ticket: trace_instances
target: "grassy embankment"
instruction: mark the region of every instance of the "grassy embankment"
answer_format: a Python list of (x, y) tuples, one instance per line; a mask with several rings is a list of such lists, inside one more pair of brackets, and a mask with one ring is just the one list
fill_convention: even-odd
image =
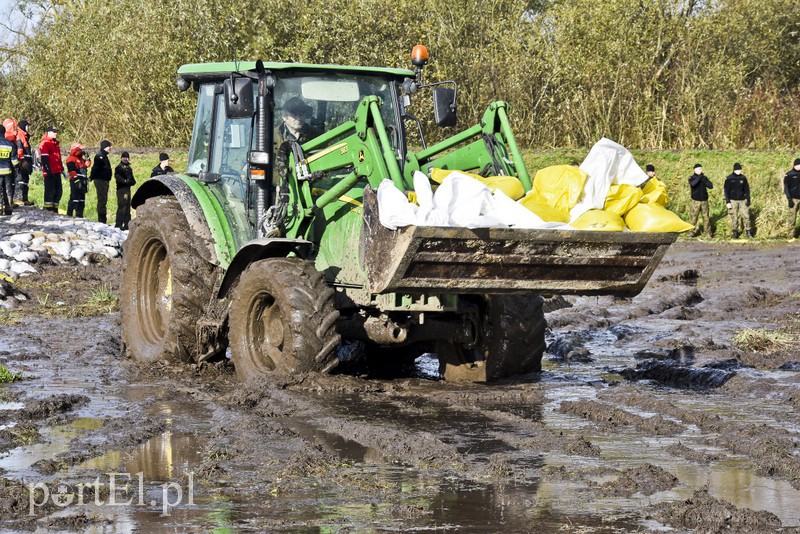
[[(786, 151), (710, 151), (689, 150), (685, 151), (633, 151), (634, 155), (642, 168), (649, 163), (655, 164), (657, 177), (667, 184), (670, 200), (668, 208), (680, 215), (685, 220), (689, 220), (689, 207), (690, 203), (688, 180), (695, 163), (702, 163), (705, 173), (715, 185), (710, 196), (711, 217), (716, 230), (715, 236), (724, 239), (730, 237), (730, 224), (724, 201), (723, 188), (724, 178), (731, 173), (734, 162), (740, 162), (750, 183), (752, 200), (751, 215), (755, 223), (757, 237), (785, 239), (787, 235), (786, 219), (788, 208), (783, 192), (783, 176), (790, 168), (797, 153)], [(589, 149), (524, 150), (526, 162), (532, 175), (539, 169), (550, 165), (582, 161)], [(131, 161), (137, 181), (134, 191), (149, 177), (151, 169), (158, 163), (158, 153), (132, 154)], [(84, 216), (91, 220), (96, 220), (96, 191), (90, 184)], [(43, 194), (41, 175), (37, 173), (33, 178), (31, 198), (41, 207)], [(113, 224), (116, 211), (115, 183), (111, 182), (108, 205), (108, 222)], [(179, 171), (186, 168), (186, 152), (170, 151), (172, 166)], [(64, 192), (60, 205), (60, 211), (65, 214), (69, 195), (68, 184), (64, 181)], [(115, 149), (111, 157), (112, 165), (117, 166), (120, 150)]]

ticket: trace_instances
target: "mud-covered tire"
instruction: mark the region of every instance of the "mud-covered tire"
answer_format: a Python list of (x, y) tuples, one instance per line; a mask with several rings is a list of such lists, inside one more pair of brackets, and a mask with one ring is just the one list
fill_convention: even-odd
[(229, 315), (229, 338), (233, 362), (240, 380), (245, 381), (273, 372), (292, 374), (310, 371), (329, 372), (338, 364), (336, 349), (341, 339), (335, 327), (340, 312), (334, 307), (334, 292), (311, 262), (295, 258), (269, 258), (252, 263), (243, 271), (232, 293)]
[(545, 337), (546, 323), (543, 308), (543, 299), (538, 296), (508, 295), (493, 295), (488, 298), (483, 308), (482, 326), (482, 341), (475, 347), (467, 348), (447, 340), (440, 340), (437, 344), (437, 354), (440, 364), (440, 372), (446, 380), (466, 380), (478, 382), (490, 381), (510, 376), (541, 371), (541, 360), (546, 347)]
[(129, 235), (123, 247), (123, 276), (120, 295), (123, 341), (129, 355), (138, 361), (149, 362), (161, 360), (172, 361), (191, 361), (196, 350), (196, 325), (211, 297), (214, 266), (202, 258), (195, 246), (189, 225), (178, 201), (171, 197), (153, 197), (137, 209), (136, 218), (131, 221)]

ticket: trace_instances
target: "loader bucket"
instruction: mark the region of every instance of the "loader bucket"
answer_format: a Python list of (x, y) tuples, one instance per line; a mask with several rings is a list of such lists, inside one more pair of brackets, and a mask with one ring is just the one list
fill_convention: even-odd
[(368, 187), (364, 192), (364, 227), (362, 233), (361, 258), (368, 275), (369, 290), (373, 295), (388, 292), (482, 294), (510, 293), (601, 295), (634, 296), (640, 293), (669, 247), (677, 238), (678, 233), (606, 232), (520, 229), (500, 228), (467, 228), (410, 226), (392, 231), (379, 223), (376, 193)]

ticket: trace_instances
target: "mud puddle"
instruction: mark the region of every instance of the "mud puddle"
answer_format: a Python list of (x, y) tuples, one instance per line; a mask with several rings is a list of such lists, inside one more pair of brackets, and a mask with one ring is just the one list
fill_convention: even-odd
[[(795, 258), (796, 250), (737, 250), (681, 244), (669, 253), (645, 292), (635, 299), (574, 298), (571, 307), (548, 313), (552, 328), (543, 373), (490, 385), (456, 385), (437, 380), (437, 362), (429, 354), (418, 358), (413, 373), (386, 379), (347, 376), (309, 377), (266, 383), (264, 391), (250, 391), (237, 384), (229, 369), (137, 365), (120, 357), (118, 318), (114, 313), (92, 318), (25, 317), (21, 324), (0, 329), (0, 360), (27, 379), (0, 388), (0, 438), (34, 430), (26, 444), (13, 442), (1, 453), (0, 508), (6, 505), (4, 485), (44, 484), (54, 494), (59, 484), (88, 488), (99, 478), (100, 491), (87, 494), (87, 506), (43, 507), (29, 520), (25, 509), (0, 510), (0, 531), (163, 532), (167, 531), (364, 532), (409, 530), (464, 532), (589, 532), (692, 531), (773, 532), (800, 526), (800, 410), (798, 373), (778, 368), (797, 356), (743, 351), (733, 346), (731, 338), (741, 326), (790, 326), (800, 284), (791, 282), (799, 272), (780, 258)], [(630, 381), (621, 372), (651, 361), (675, 363), (682, 370), (673, 384), (645, 376)], [(736, 372), (719, 387), (693, 387), (695, 372)], [(759, 287), (760, 281), (783, 280), (784, 294)], [(115, 504), (110, 504), (109, 473), (119, 473)], [(692, 277), (684, 276), (689, 264), (697, 269)], [(759, 272), (759, 280), (749, 280), (748, 272)], [(27, 503), (23, 491), (13, 495)], [(701, 523), (681, 522), (696, 516)]]

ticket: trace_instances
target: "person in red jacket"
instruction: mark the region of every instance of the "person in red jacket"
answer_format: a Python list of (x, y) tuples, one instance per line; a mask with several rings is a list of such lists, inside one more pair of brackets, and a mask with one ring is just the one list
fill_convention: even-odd
[(29, 128), (29, 123), (25, 119), (18, 122), (16, 144), (18, 151), (18, 161), (19, 159), (17, 178), (17, 191), (19, 191), (20, 201), (22, 205), (29, 206), (34, 204), (28, 198), (29, 188), (29, 181), (34, 168), (33, 153), (30, 145)]
[(44, 185), (44, 196), (43, 207), (46, 210), (58, 213), (58, 207), (62, 194), (62, 189), (61, 176), (64, 170), (59, 144), (57, 139), (58, 133), (58, 129), (52, 125), (48, 127), (40, 145), (40, 153)]
[(70, 187), (70, 194), (67, 212), (67, 216), (73, 216), (73, 210), (76, 217), (83, 218), (85, 203), (85, 196), (88, 189), (88, 174), (87, 169), (91, 164), (84, 146), (78, 143), (74, 143), (70, 149), (70, 153), (66, 161), (67, 171)]
[[(17, 128), (17, 122), (11, 118), (6, 118), (2, 123), (5, 129), (4, 137), (16, 148)], [(15, 193), (15, 189), (18, 172), (18, 163), (16, 163), (12, 169), (12, 174), (10, 178), (6, 180), (6, 190), (9, 201), (13, 203)]]

